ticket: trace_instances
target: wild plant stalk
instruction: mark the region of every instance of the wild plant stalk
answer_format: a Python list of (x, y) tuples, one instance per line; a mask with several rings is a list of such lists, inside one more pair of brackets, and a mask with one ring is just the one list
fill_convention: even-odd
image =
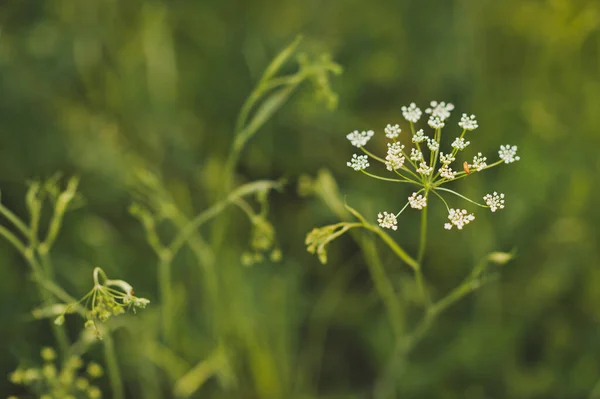
[[(472, 163), (464, 162), (462, 173), (452, 170), (451, 165), (459, 151), (463, 150), (471, 143), (464, 139), (466, 132), (476, 130), (478, 125), (474, 115), (463, 115), (459, 124), (463, 132), (453, 141), (451, 153), (440, 153), (442, 130), (454, 107), (451, 104), (433, 102), (425, 112), (431, 114), (428, 124), (434, 131), (433, 138), (427, 137), (423, 130), (415, 131), (414, 124), (420, 119), (422, 111), (412, 104), (408, 107), (402, 107), (403, 115), (410, 125), (413, 147), (409, 155), (405, 150), (405, 145), (398, 140), (401, 132), (399, 125), (388, 125), (385, 129), (386, 136), (389, 140), (386, 159), (376, 156), (364, 147), (374, 135), (374, 131), (352, 132), (346, 136), (353, 145), (361, 149), (365, 155), (354, 154), (347, 166), (372, 178), (388, 182), (402, 183), (419, 187), (409, 198), (405, 206), (397, 213), (378, 213), (378, 226), (370, 223), (357, 211), (345, 204), (345, 208), (360, 222), (343, 222), (314, 229), (307, 235), (306, 242), (309, 252), (316, 253), (323, 264), (327, 260), (326, 249), (328, 244), (351, 229), (361, 228), (370, 231), (383, 241), (398, 258), (412, 269), (423, 310), (422, 320), (408, 333), (396, 334), (396, 348), (393, 352), (388, 369), (378, 384), (375, 392), (377, 397), (388, 397), (393, 394), (393, 372), (396, 376), (401, 365), (408, 354), (421, 339), (444, 310), (471, 292), (477, 289), (493, 278), (485, 273), (488, 263), (505, 264), (513, 255), (505, 253), (493, 253), (484, 259), (459, 286), (437, 301), (431, 300), (423, 273), (424, 257), (427, 244), (427, 207), (430, 194), (440, 199), (447, 208), (449, 222), (443, 226), (449, 230), (455, 227), (460, 230), (475, 219), (474, 215), (468, 214), (466, 210), (450, 208), (442, 194), (449, 193), (494, 212), (504, 208), (504, 195), (494, 192), (483, 197), (485, 204), (478, 203), (454, 191), (441, 186), (447, 183), (503, 163), (511, 163), (519, 160), (516, 146), (501, 146), (499, 153), (500, 160), (490, 165), (486, 164), (487, 158), (480, 153), (475, 156)], [(383, 229), (398, 230), (397, 218), (409, 207), (421, 211), (419, 242), (416, 258), (411, 256)], [(396, 310), (398, 306), (392, 282), (383, 268), (374, 267), (373, 261), (367, 261), (375, 286), (384, 303), (393, 327), (404, 324)], [(316, 183), (309, 181), (308, 188), (322, 197), (332, 210), (341, 215), (341, 206), (333, 178), (322, 173)], [(395, 178), (383, 176), (365, 171), (370, 166), (369, 158), (383, 165)], [(420, 144), (424, 142), (429, 150), (428, 162)], [(435, 174), (438, 162), (440, 166)]]
[[(32, 182), (26, 196), (26, 203), (30, 219), (28, 225), (0, 202), (0, 214), (9, 221), (22, 237), (20, 237), (4, 226), (0, 225), (0, 236), (4, 237), (24, 258), (30, 268), (39, 291), (42, 307), (32, 312), (35, 317), (58, 317), (51, 325), (59, 350), (63, 367), (68, 367), (73, 358), (79, 356), (82, 346), (81, 342), (71, 343), (64, 325), (64, 314), (76, 312), (86, 318), (95, 311), (87, 313), (86, 307), (81, 306), (81, 302), (92, 295), (88, 294), (83, 300), (76, 300), (55, 282), (55, 272), (52, 265), (50, 253), (61, 229), (65, 214), (70, 207), (77, 206), (77, 194), (78, 178), (70, 178), (63, 192), (58, 188), (58, 177), (54, 177), (43, 185), (39, 182)], [(117, 399), (124, 399), (124, 390), (112, 337), (109, 332), (105, 337), (104, 351), (113, 397)], [(118, 298), (133, 301), (128, 305), (124, 302), (115, 302), (110, 312), (117, 314), (119, 306), (140, 306), (140, 299), (145, 307), (145, 300), (134, 297), (130, 285), (120, 280), (107, 280), (105, 275), (106, 283), (124, 287), (130, 291), (119, 296), (113, 288), (103, 288), (95, 276), (94, 298), (97, 289), (112, 290), (109, 295)], [(54, 209), (44, 239), (39, 241), (39, 227), (44, 203), (48, 200), (53, 201)], [(92, 306), (96, 305), (96, 299), (93, 299)]]
[[(204, 276), (205, 292), (208, 302), (215, 306), (220, 306), (231, 299), (221, 292), (221, 278), (216, 267), (216, 256), (228, 230), (228, 219), (224, 212), (230, 205), (237, 205), (250, 220), (254, 233), (251, 243), (253, 254), (247, 254), (246, 261), (253, 262), (261, 259), (265, 251), (271, 251), (271, 258), (278, 258), (278, 249), (274, 247), (273, 228), (266, 219), (266, 196), (270, 191), (281, 189), (283, 183), (275, 181), (255, 181), (235, 188), (235, 174), (242, 152), (248, 143), (266, 123), (306, 81), (313, 81), (318, 95), (326, 100), (329, 106), (335, 106), (337, 98), (329, 87), (328, 73), (338, 74), (342, 70), (326, 56), (311, 62), (303, 53), (297, 56), (299, 67), (298, 71), (289, 75), (279, 76), (284, 66), (296, 52), (300, 41), (299, 37), (278, 54), (268, 66), (256, 86), (243, 105), (236, 121), (233, 142), (224, 167), (223, 182), (218, 195), (222, 199), (192, 218), (187, 218), (178, 208), (163, 184), (152, 178), (145, 178), (142, 190), (142, 202), (154, 202), (149, 208), (136, 203), (132, 208), (132, 213), (140, 219), (146, 231), (147, 240), (159, 258), (158, 279), (161, 301), (161, 332), (167, 346), (173, 341), (173, 322), (171, 318), (174, 313), (172, 270), (175, 257), (186, 244), (194, 253)], [(209, 356), (177, 381), (175, 385), (176, 394), (183, 398), (192, 395), (210, 375), (223, 370), (224, 362), (210, 360), (224, 358), (223, 347), (227, 346), (222, 340), (224, 336), (230, 335), (232, 331), (224, 331), (219, 320), (219, 312), (215, 311), (214, 323), (218, 342), (215, 351), (217, 357)], [(171, 220), (179, 232), (165, 245), (159, 237), (157, 229), (161, 219)], [(199, 230), (209, 221), (213, 222), (211, 240), (207, 244)], [(262, 208), (257, 213), (246, 199), (251, 196), (257, 197)]]

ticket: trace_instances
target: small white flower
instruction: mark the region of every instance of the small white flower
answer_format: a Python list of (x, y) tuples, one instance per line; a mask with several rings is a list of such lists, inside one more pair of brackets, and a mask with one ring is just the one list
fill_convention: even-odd
[(465, 130), (472, 131), (478, 128), (478, 123), (477, 123), (475, 115), (470, 115), (470, 118), (467, 114), (463, 113), (461, 119), (461, 121), (457, 124)]
[(485, 202), (490, 208), (491, 211), (494, 212), (498, 209), (503, 209), (504, 207), (504, 195), (503, 193), (497, 194), (499, 193), (495, 192), (492, 194), (486, 194), (483, 198)]
[(476, 218), (473, 214), (468, 214), (465, 209), (449, 209), (449, 213), (448, 218), (451, 222), (444, 225), (444, 229), (450, 230), (455, 225), (459, 230), (463, 229), (464, 225), (468, 224)]
[(439, 148), (439, 144), (437, 141), (428, 138), (427, 143), (428, 148), (432, 151), (434, 152), (438, 150)]
[(440, 160), (443, 165), (448, 165), (454, 161), (455, 159), (455, 157), (451, 155), (453, 154), (448, 154), (440, 153)]
[(450, 103), (447, 104), (444, 102), (437, 103), (439, 102), (433, 100), (430, 104), (431, 107), (426, 109), (425, 112), (432, 115), (438, 117), (442, 122), (450, 117), (450, 112), (454, 109), (454, 105)]
[(369, 165), (368, 159), (367, 155), (361, 155), (353, 154), (351, 161), (347, 162), (347, 166), (352, 168), (356, 171), (358, 171), (366, 169)]
[(521, 160), (519, 156), (516, 156), (517, 150), (517, 146), (501, 145), (500, 148), (499, 152), (499, 156), (506, 164)]
[(359, 148), (365, 146), (370, 139), (374, 136), (374, 132), (372, 130), (359, 132), (360, 131), (355, 130), (347, 135), (347, 139), (351, 142), (352, 145)]
[(417, 162), (423, 160), (423, 155), (420, 151), (415, 148), (412, 148), (411, 151), (410, 159), (413, 161)]
[(433, 168), (428, 166), (425, 162), (421, 162), (418, 169), (416, 169), (417, 173), (418, 173), (422, 174), (426, 176), (430, 175), (433, 171)]
[(456, 149), (461, 150), (465, 149), (470, 143), (470, 141), (465, 141), (465, 139), (463, 138), (456, 138), (452, 144), (451, 145), (452, 147)]
[(487, 157), (484, 157), (480, 151), (473, 159), (473, 163), (468, 167), (479, 171), (480, 171), (487, 167)]
[(420, 129), (413, 135), (412, 140), (413, 143), (420, 143), (424, 141), (428, 138), (424, 133), (423, 129)]
[(422, 111), (417, 107), (415, 103), (411, 103), (408, 107), (404, 106), (401, 107), (402, 113), (405, 119), (410, 122), (415, 123), (419, 120), (422, 114)]
[(415, 209), (422, 209), (427, 206), (427, 198), (422, 195), (415, 192), (408, 198), (408, 199), (410, 206)]
[(385, 166), (386, 165), (387, 170), (392, 171), (396, 169), (400, 169), (403, 165), (405, 161), (405, 157), (403, 153), (405, 146), (397, 142), (394, 143), (388, 143), (388, 147)]
[(388, 124), (384, 129), (386, 137), (392, 139), (396, 139), (401, 132), (401, 129), (398, 124), (394, 125)]
[(436, 129), (440, 129), (444, 127), (445, 125), (442, 119), (437, 116), (431, 115), (428, 121), (428, 124), (431, 128)]
[(448, 165), (444, 164), (444, 166), (439, 169), (439, 172), (441, 176), (449, 180), (451, 180), (455, 178), (457, 172), (452, 170)]
[(397, 230), (397, 219), (395, 214), (384, 212), (378, 214), (378, 222), (380, 227), (395, 230)]

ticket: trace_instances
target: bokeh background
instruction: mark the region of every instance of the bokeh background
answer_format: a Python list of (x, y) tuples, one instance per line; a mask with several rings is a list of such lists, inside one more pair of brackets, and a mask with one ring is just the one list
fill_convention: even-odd
[[(423, 108), (433, 99), (454, 102), (457, 112), (476, 113), (480, 128), (472, 134), (470, 152), (482, 151), (493, 159), (500, 144), (518, 144), (521, 161), (455, 183), (461, 191), (476, 198), (496, 189), (507, 194), (506, 209), (496, 214), (477, 212), (477, 221), (460, 233), (443, 231), (444, 205), (434, 202), (425, 271), (433, 293), (438, 298), (460, 282), (478, 260), (493, 250), (516, 251), (516, 259), (502, 269), (501, 278), (458, 303), (444, 314), (410, 356), (407, 369), (396, 377), (401, 398), (600, 398), (592, 393), (600, 378), (600, 209), (600, 2), (587, 0), (264, 1), (121, 1), (111, 0), (28, 2), (5, 0), (0, 7), (0, 186), (3, 204), (25, 217), (24, 196), (28, 179), (51, 177), (56, 171), (79, 175), (86, 206), (69, 214), (53, 253), (59, 283), (76, 297), (90, 289), (92, 265), (102, 266), (110, 276), (126, 279), (158, 309), (156, 261), (146, 242), (142, 227), (127, 211), (133, 199), (128, 178), (141, 167), (159, 174), (180, 207), (191, 216), (215, 202), (214, 188), (231, 143), (236, 114), (271, 58), (301, 33), (301, 50), (313, 55), (328, 52), (345, 70), (331, 82), (339, 97), (338, 109), (331, 111), (317, 101), (307, 83), (262, 130), (244, 151), (238, 172), (241, 180), (287, 177), (285, 192), (271, 195), (270, 213), (283, 254), (282, 262), (243, 267), (238, 258), (248, 245), (249, 226), (242, 216), (227, 237), (227, 249), (217, 263), (235, 276), (224, 287), (229, 302), (217, 314), (243, 339), (245, 333), (262, 338), (254, 353), (241, 354), (239, 381), (228, 387), (211, 377), (192, 398), (370, 398), (374, 382), (384, 368), (391, 343), (388, 320), (356, 244), (348, 237), (333, 243), (326, 266), (305, 251), (304, 236), (312, 227), (337, 222), (337, 216), (318, 199), (298, 196), (295, 186), (299, 176), (329, 169), (349, 203), (367, 216), (402, 205), (408, 189), (372, 181), (344, 166), (353, 150), (344, 137), (349, 131), (374, 129), (381, 135), (369, 144), (383, 151), (383, 126), (402, 122), (400, 107), (414, 101)], [(20, 364), (36, 361), (40, 346), (53, 344), (47, 321), (34, 321), (27, 315), (39, 302), (26, 266), (8, 244), (0, 241), (0, 393), (23, 393), (3, 377)], [(155, 310), (149, 309), (128, 321), (131, 326), (115, 334), (128, 397), (168, 397), (177, 370), (150, 357)], [(189, 367), (206, 357), (215, 338), (202, 339), (211, 328), (201, 296), (198, 270), (189, 257), (179, 261), (174, 277), (178, 288), (180, 340), (171, 351)], [(393, 236), (414, 252), (419, 220), (417, 212), (407, 212)], [(403, 266), (381, 247), (384, 263), (400, 291), (410, 289)], [(88, 356), (102, 363), (101, 350), (95, 347)]]

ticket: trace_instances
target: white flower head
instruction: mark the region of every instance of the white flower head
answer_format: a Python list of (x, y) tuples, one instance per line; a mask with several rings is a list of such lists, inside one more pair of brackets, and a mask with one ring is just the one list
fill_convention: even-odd
[(431, 101), (430, 105), (431, 107), (425, 110), (426, 113), (439, 118), (442, 121), (448, 119), (452, 110), (454, 109), (454, 105), (450, 103), (447, 104), (444, 102)]
[(465, 225), (468, 224), (476, 218), (473, 214), (468, 214), (465, 209), (454, 209), (450, 208), (448, 218), (451, 222), (444, 225), (444, 229), (450, 230), (454, 225), (457, 229), (462, 230)]
[(427, 145), (430, 150), (434, 152), (438, 150), (439, 148), (439, 143), (436, 141), (432, 139), (428, 138), (427, 141)]
[(492, 194), (486, 194), (483, 198), (485, 202), (488, 206), (492, 212), (494, 212), (499, 209), (503, 209), (504, 207), (504, 195), (503, 193), (497, 194), (499, 193), (495, 192)]
[(384, 212), (382, 213), (378, 213), (378, 222), (380, 227), (395, 230), (397, 230), (397, 219), (395, 214), (391, 213)]
[(408, 199), (410, 206), (415, 209), (422, 209), (427, 206), (427, 198), (420, 194), (417, 194), (417, 192), (414, 192)]
[(475, 115), (472, 115), (468, 116), (467, 114), (463, 113), (461, 119), (461, 121), (457, 124), (465, 130), (472, 131), (478, 128), (478, 123), (477, 123)]
[(428, 139), (428, 138), (424, 133), (423, 129), (420, 129), (413, 135), (412, 140), (413, 143), (420, 143)]
[(419, 173), (423, 175), (428, 176), (433, 172), (433, 168), (428, 166), (425, 162), (420, 162), (419, 166), (420, 167), (416, 169), (417, 173)]
[(402, 113), (405, 119), (410, 122), (415, 123), (419, 120), (422, 114), (422, 111), (417, 107), (415, 103), (411, 103), (408, 107), (404, 106), (401, 107)]
[(473, 159), (473, 163), (468, 167), (479, 171), (480, 171), (487, 167), (487, 157), (484, 157), (480, 151)]
[(367, 155), (361, 155), (353, 154), (351, 161), (347, 162), (347, 166), (352, 168), (356, 171), (358, 171), (366, 169), (369, 165), (368, 159)]
[(440, 175), (444, 178), (451, 180), (455, 178), (457, 172), (452, 170), (447, 164), (444, 164), (439, 170)]
[(392, 171), (396, 169), (400, 169), (403, 165), (405, 161), (405, 157), (403, 153), (405, 146), (397, 142), (392, 143), (388, 143), (388, 147), (385, 166), (386, 165), (387, 170)]
[(451, 154), (444, 154), (443, 152), (441, 153), (440, 154), (440, 160), (443, 165), (448, 165), (454, 161), (455, 161), (455, 157)]
[(359, 148), (365, 146), (370, 139), (374, 136), (374, 132), (372, 130), (359, 132), (360, 131), (355, 130), (347, 135), (347, 139), (351, 142), (352, 145)]
[(464, 150), (470, 143), (470, 141), (467, 141), (463, 138), (456, 138), (452, 144), (450, 145), (454, 148), (458, 150)]
[(401, 129), (398, 124), (394, 125), (388, 124), (384, 129), (386, 137), (392, 139), (394, 139), (398, 137), (401, 132)]
[(521, 160), (520, 159), (520, 157), (516, 155), (517, 151), (517, 146), (501, 145), (500, 148), (499, 152), (499, 156), (506, 164)]
[(423, 160), (423, 155), (418, 149), (414, 148), (412, 148), (411, 151), (410, 159), (413, 161), (418, 162), (422, 160)]
[(428, 121), (428, 124), (431, 128), (436, 129), (440, 129), (444, 127), (445, 125), (442, 119), (437, 116), (431, 115)]

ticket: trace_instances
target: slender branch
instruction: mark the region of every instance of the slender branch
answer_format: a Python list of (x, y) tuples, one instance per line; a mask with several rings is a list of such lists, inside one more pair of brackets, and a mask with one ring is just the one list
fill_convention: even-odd
[(419, 184), (414, 181), (409, 179), (405, 180), (396, 179), (392, 178), (387, 178), (372, 174), (363, 170), (361, 170), (362, 173), (370, 177), (381, 180), (386, 181), (404, 183), (408, 183)]
[(438, 190), (448, 192), (457, 196), (467, 201), (476, 205), (484, 208), (488, 208), (488, 206), (481, 204), (478, 203), (456, 192), (452, 190), (441, 187), (438, 187), (433, 190)]
[(419, 269), (419, 263), (414, 259), (392, 239), (389, 235), (379, 228), (369, 224), (362, 224), (365, 228), (377, 234), (388, 246), (397, 255), (414, 270)]
[(28, 226), (20, 220), (20, 218), (16, 216), (13, 212), (0, 203), (0, 214), (4, 215), (14, 226), (18, 228), (21, 233), (28, 237), (30, 236), (30, 231)]
[(234, 202), (239, 198), (261, 191), (266, 190), (278, 189), (281, 185), (279, 182), (263, 180), (246, 184), (234, 190), (223, 200), (215, 204), (198, 215), (188, 223), (188, 225), (181, 229), (168, 247), (170, 257), (174, 257), (181, 248), (190, 235), (199, 227), (203, 224), (215, 217), (220, 213), (229, 205)]
[(119, 366), (117, 360), (116, 352), (113, 339), (110, 333), (104, 335), (103, 339), (104, 343), (104, 354), (106, 362), (107, 370), (111, 387), (112, 395), (113, 399), (125, 399), (125, 394)]

